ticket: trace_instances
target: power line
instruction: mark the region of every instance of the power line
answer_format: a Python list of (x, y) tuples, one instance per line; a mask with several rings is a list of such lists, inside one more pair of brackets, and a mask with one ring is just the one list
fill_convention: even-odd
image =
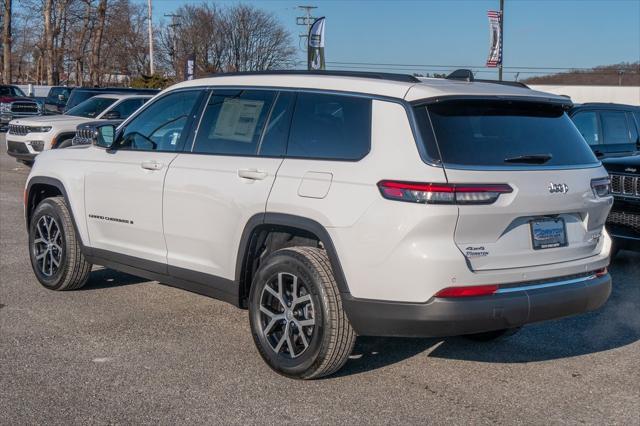
[[(485, 68), (487, 65), (449, 65), (427, 64), (407, 64), (383, 63), (361, 62), (329, 61), (327, 61), (326, 64), (343, 65), (382, 66), (402, 67), (409, 68), (439, 68), (454, 69), (467, 68), (471, 69), (474, 68)], [(591, 71), (596, 68), (580, 67), (551, 67), (529, 66), (505, 66), (504, 69), (523, 70), (559, 70), (582, 71)], [(624, 70), (626, 72), (636, 72), (634, 71)]]

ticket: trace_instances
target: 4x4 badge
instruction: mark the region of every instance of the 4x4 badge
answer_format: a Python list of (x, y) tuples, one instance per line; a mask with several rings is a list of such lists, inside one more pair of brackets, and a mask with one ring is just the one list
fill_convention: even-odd
[(557, 184), (550, 182), (548, 188), (549, 192), (553, 194), (554, 193), (566, 193), (570, 190), (569, 189), (568, 185), (564, 183), (558, 184)]

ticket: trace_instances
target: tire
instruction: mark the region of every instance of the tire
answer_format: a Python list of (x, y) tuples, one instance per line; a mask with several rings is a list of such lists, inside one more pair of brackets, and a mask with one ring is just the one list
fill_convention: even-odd
[(479, 342), (487, 342), (497, 340), (511, 336), (517, 333), (522, 327), (514, 327), (516, 328), (503, 329), (480, 333), (466, 335), (462, 336), (468, 339)]
[[(254, 341), (261, 356), (272, 369), (285, 376), (298, 379), (315, 379), (334, 373), (344, 365), (353, 349), (356, 337), (343, 309), (340, 294), (326, 252), (322, 249), (310, 247), (292, 247), (276, 251), (266, 258), (258, 270), (252, 284), (249, 300), (249, 318)], [(296, 281), (297, 291), (293, 291)], [(290, 301), (291, 307), (285, 306)]]
[(61, 149), (66, 148), (72, 146), (72, 140), (74, 139), (64, 139), (66, 140), (61, 141), (56, 148), (57, 149)]
[(45, 199), (39, 203), (34, 212), (29, 227), (29, 251), (32, 268), (40, 284), (49, 289), (58, 291), (79, 289), (87, 282), (92, 265), (85, 259), (81, 251), (79, 238), (76, 233), (68, 207), (62, 197), (54, 197)]

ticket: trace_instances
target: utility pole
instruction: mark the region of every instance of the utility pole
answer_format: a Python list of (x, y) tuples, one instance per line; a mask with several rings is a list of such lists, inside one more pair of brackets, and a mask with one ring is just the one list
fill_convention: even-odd
[(153, 38), (152, 15), (152, 0), (148, 0), (148, 31), (149, 45), (150, 67), (150, 75), (154, 75), (155, 72), (154, 67), (154, 59)]
[(302, 5), (297, 7), (305, 11), (305, 16), (296, 17), (296, 24), (300, 26), (306, 26), (306, 31), (304, 34), (300, 34), (299, 36), (301, 40), (307, 38), (312, 24), (318, 18), (311, 16), (311, 12), (313, 9), (317, 9), (317, 6)]
[(499, 67), (499, 81), (503, 81), (503, 73), (504, 51), (504, 34), (503, 30), (504, 20), (504, 0), (500, 0), (500, 35), (501, 43), (500, 48), (501, 52), (500, 53), (501, 59)]

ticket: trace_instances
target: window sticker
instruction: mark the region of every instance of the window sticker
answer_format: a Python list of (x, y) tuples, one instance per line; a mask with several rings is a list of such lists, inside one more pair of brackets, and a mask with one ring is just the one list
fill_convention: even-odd
[(260, 115), (264, 105), (264, 101), (249, 100), (243, 99), (225, 99), (221, 109), (215, 126), (208, 138), (211, 138), (231, 140), (246, 143), (252, 143)]

